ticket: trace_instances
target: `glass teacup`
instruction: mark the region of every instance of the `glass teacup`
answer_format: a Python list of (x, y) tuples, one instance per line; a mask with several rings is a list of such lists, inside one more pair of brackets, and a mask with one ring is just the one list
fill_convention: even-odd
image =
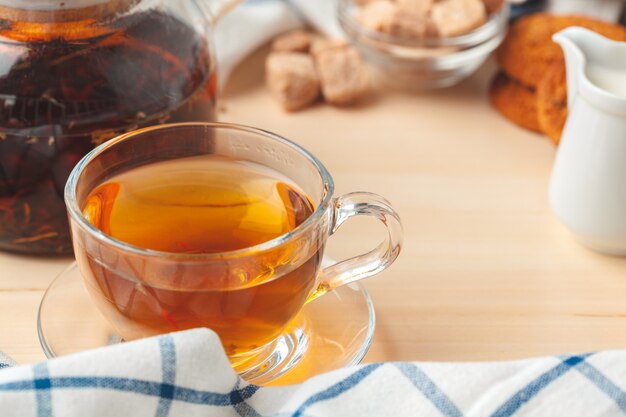
[[(186, 123), (147, 128), (123, 135), (102, 145), (86, 156), (76, 167), (70, 176), (65, 192), (75, 252), (81, 274), (96, 306), (124, 339), (129, 340), (198, 327), (208, 327), (216, 332), (236, 369), (243, 374), (264, 360), (262, 353), (265, 347), (281, 335), (305, 304), (340, 286), (377, 274), (393, 263), (401, 250), (402, 228), (398, 215), (386, 200), (374, 194), (361, 192), (335, 197), (333, 179), (319, 160), (295, 143), (266, 131), (238, 125), (214, 123)], [(88, 214), (87, 201), (93, 191), (110, 178), (159, 163), (185, 163), (208, 157), (224, 158), (264, 167), (288, 179), (306, 195), (312, 207), (311, 212), (296, 227), (284, 234), (248, 247), (219, 252), (166, 251), (137, 246), (115, 238), (96, 227)], [(375, 216), (385, 225), (388, 233), (383, 241), (372, 251), (325, 268), (321, 267), (326, 241), (347, 219), (359, 215)]]

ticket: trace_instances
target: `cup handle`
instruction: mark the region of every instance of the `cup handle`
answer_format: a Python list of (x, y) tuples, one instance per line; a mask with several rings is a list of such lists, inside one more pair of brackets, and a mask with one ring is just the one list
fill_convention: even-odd
[(352, 217), (363, 215), (375, 217), (381, 221), (387, 228), (387, 237), (376, 248), (367, 253), (332, 265), (321, 270), (319, 276), (319, 284), (307, 301), (308, 303), (341, 286), (376, 275), (390, 266), (398, 256), (402, 247), (403, 231), (400, 219), (397, 213), (386, 199), (375, 194), (363, 192), (355, 192), (337, 198), (334, 202), (334, 215), (330, 235), (334, 234), (346, 220)]

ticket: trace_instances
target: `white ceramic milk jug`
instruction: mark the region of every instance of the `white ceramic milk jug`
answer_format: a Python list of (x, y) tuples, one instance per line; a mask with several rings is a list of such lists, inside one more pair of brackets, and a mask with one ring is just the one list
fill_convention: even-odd
[(556, 34), (553, 38), (563, 49), (566, 61), (569, 113), (553, 170), (550, 187), (550, 201), (553, 209), (559, 219), (584, 245), (601, 252), (616, 255), (626, 255), (626, 43), (612, 41), (593, 32), (579, 27), (571, 27)]

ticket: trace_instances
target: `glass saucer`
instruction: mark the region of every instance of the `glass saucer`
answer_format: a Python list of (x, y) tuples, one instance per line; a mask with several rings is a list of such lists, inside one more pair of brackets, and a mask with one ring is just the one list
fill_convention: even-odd
[[(371, 344), (375, 326), (375, 314), (371, 300), (367, 292), (359, 283), (341, 287), (306, 305), (283, 335), (258, 354), (263, 360), (252, 365), (245, 363), (232, 364), (237, 369), (247, 369), (240, 376), (252, 383), (262, 385), (279, 385), (297, 383), (316, 375), (343, 367), (358, 364), (366, 354)], [(58, 276), (47, 290), (41, 302), (38, 315), (38, 334), (41, 345), (47, 357), (51, 358), (123, 342), (96, 308), (85, 288), (77, 266), (74, 262), (70, 267)]]

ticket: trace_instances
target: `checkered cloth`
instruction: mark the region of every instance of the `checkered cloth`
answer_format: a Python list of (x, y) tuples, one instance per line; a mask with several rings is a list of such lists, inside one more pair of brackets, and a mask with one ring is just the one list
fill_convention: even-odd
[(1, 417), (86, 416), (178, 417), (221, 416), (323, 417), (406, 416), (434, 417), (489, 416), (497, 417), (518, 416), (592, 417), (626, 415), (626, 351), (543, 358), (523, 361), (495, 363), (396, 363), (372, 364), (343, 369), (313, 378), (299, 385), (266, 388), (245, 384), (232, 370), (216, 335), (208, 330), (198, 329), (115, 346), (61, 358), (33, 366), (9, 367), (0, 371), (0, 413)]
[(1, 352), (0, 353), (0, 369), (3, 369), (12, 366), (16, 365), (14, 361), (10, 358), (5, 355)]

